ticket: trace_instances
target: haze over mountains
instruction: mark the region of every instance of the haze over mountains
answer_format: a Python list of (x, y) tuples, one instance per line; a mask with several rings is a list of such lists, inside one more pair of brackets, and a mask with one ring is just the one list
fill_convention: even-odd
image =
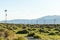
[[(20, 19), (8, 20), (7, 23), (11, 23), (18, 24), (54, 24), (55, 23), (56, 24), (60, 24), (60, 16), (55, 16), (57, 15), (53, 16), (47, 16), (40, 18), (30, 20), (26, 19)], [(0, 23), (4, 23), (6, 21), (0, 21)]]

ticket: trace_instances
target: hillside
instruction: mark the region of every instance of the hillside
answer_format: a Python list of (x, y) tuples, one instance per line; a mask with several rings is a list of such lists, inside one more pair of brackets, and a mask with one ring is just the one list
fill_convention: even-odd
[[(20, 19), (8, 20), (7, 23), (11, 23), (20, 24), (55, 24), (53, 23), (58, 24), (60, 24), (60, 16), (46, 16), (44, 17), (43, 17), (35, 19), (27, 20), (29, 19)], [(4, 23), (4, 21), (0, 21), (2, 23)]]

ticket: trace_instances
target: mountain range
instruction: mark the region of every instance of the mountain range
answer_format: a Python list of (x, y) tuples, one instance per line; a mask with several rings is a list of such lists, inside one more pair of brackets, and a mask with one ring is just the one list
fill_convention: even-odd
[[(11, 20), (7, 20), (7, 23), (11, 23), (18, 24), (60, 24), (60, 16), (54, 15), (56, 16), (45, 16), (40, 18), (28, 20), (29, 19), (17, 19)], [(5, 21), (0, 21), (0, 23), (5, 23)]]

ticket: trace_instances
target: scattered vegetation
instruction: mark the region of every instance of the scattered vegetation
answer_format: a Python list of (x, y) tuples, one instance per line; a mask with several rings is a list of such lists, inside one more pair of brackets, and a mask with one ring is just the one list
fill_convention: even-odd
[(0, 23), (0, 40), (28, 40), (28, 37), (39, 38), (37, 39), (44, 40), (60, 40), (60, 24), (55, 24), (57, 25), (51, 24), (47, 25), (49, 24), (44, 25), (46, 24), (39, 25), (41, 24), (7, 24), (7, 27), (6, 24)]

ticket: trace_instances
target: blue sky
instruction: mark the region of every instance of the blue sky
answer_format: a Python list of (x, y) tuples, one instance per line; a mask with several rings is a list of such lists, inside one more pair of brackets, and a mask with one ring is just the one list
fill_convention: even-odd
[(49, 15), (60, 15), (60, 0), (0, 0), (0, 20), (4, 20), (5, 19), (5, 15), (4, 10), (7, 9), (8, 11), (7, 12), (8, 16), (8, 20), (17, 19), (33, 19), (38, 18)]

